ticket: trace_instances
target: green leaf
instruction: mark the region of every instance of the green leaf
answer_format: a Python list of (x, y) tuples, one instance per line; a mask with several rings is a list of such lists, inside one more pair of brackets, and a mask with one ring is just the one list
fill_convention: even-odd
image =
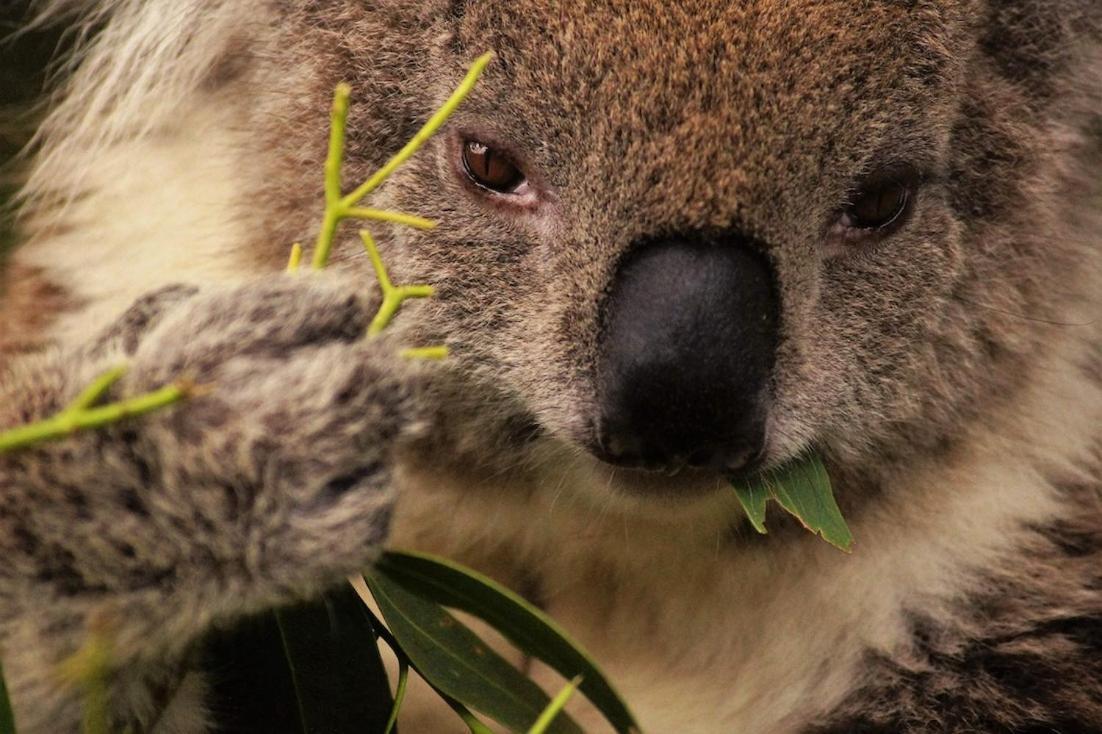
[[(482, 713), (514, 731), (524, 732), (536, 721), (551, 701), (541, 689), (485, 644), (481, 639), (438, 604), (408, 590), (384, 573), (375, 573), (365, 579), (391, 631), (419, 674), (435, 688), (462, 704)], [(574, 721), (564, 715), (556, 720), (548, 731), (560, 734), (581, 734), (581, 730)]]
[(364, 603), (349, 585), (326, 595), (323, 600), (280, 609), (275, 612), (286, 661), (292, 678), (303, 734), (339, 734), (381, 730), (385, 727), (392, 705), (388, 679), (379, 654), (376, 637)]
[[(351, 587), (347, 585), (326, 595), (323, 600), (280, 609), (274, 613), (285, 663), (289, 669), (299, 721), (295, 731), (305, 734), (361, 734), (366, 731), (384, 731), (392, 706), (389, 684), (379, 653), (377, 640), (365, 604)], [(287, 731), (291, 722), (285, 722), (279, 731)]]
[(760, 532), (766, 532), (764, 524), (766, 498), (773, 499), (809, 530), (843, 551), (850, 552), (853, 544), (853, 537), (835, 500), (829, 476), (821, 459), (813, 453), (792, 461), (774, 470), (766, 471), (742, 485), (735, 484), (735, 491), (753, 526)]
[(495, 733), (480, 720), (468, 709), (459, 702), (438, 689), (434, 688), (434, 690), (441, 698), (456, 714), (464, 723), (467, 727), (470, 734), (493, 734)]
[(765, 526), (767, 503), (771, 496), (767, 483), (759, 476), (742, 483), (734, 483), (737, 498), (742, 506), (755, 530), (761, 534), (767, 534), (768, 532)]
[(524, 653), (542, 660), (566, 679), (582, 676), (580, 690), (602, 713), (619, 734), (638, 731), (638, 725), (625, 704), (593, 660), (547, 615), (512, 592), (485, 576), (447, 560), (423, 554), (388, 552), (377, 563), (375, 573), (434, 602), (469, 613), (486, 621)]
[(0, 734), (15, 734), (16, 730), (15, 727), (14, 716), (10, 702), (4, 678), (2, 666), (0, 666)]

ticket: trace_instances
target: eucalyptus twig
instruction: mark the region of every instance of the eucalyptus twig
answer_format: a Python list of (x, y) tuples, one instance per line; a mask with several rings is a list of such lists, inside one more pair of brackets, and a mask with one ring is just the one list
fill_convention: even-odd
[(562, 712), (569, 701), (575, 693), (583, 680), (583, 676), (576, 676), (559, 692), (529, 730), (528, 734), (545, 734), (548, 730), (558, 715)]
[(0, 454), (31, 446), (43, 442), (61, 439), (83, 430), (98, 429), (125, 419), (145, 415), (172, 405), (196, 394), (199, 388), (189, 381), (180, 381), (155, 391), (99, 407), (91, 407), (114, 384), (124, 375), (125, 368), (117, 367), (104, 374), (83, 391), (71, 405), (53, 417), (0, 433)]
[(404, 657), (399, 657), (399, 666), (398, 681), (396, 687), (392, 709), (383, 734), (391, 734), (396, 725), (402, 704), (404, 700), (407, 689), (410, 666), (408, 659)]
[(446, 359), (449, 355), (449, 348), (446, 346), (430, 346), (432, 347), (410, 348), (405, 349), (400, 352), (400, 356), (406, 359), (434, 361), (440, 361)]
[(74, 415), (91, 408), (102, 399), (110, 389), (126, 374), (128, 367), (124, 364), (109, 370), (95, 380), (65, 409), (61, 415)]
[(82, 730), (84, 734), (109, 734), (110, 726), (108, 678), (111, 661), (111, 649), (110, 636), (103, 631), (93, 631), (81, 649), (69, 659), (62, 663), (58, 671), (62, 680), (84, 690), (84, 706)]
[(323, 269), (328, 264), (337, 228), (342, 221), (349, 218), (395, 222), (423, 229), (430, 229), (436, 225), (429, 220), (412, 215), (360, 208), (360, 202), (379, 187), (403, 164), (418, 151), (449, 118), (470, 93), (493, 56), (488, 52), (474, 63), (463, 81), (444, 104), (405, 146), (371, 177), (348, 195), (342, 197), (341, 178), (348, 111), (351, 88), (343, 83), (337, 86), (332, 109), (329, 147), (325, 167), (325, 209), (313, 256), (312, 264), (314, 269)]
[(288, 272), (293, 273), (299, 270), (303, 256), (303, 250), (301, 244), (296, 242), (292, 246), (287, 268)]
[(363, 220), (385, 221), (423, 230), (429, 230), (437, 227), (436, 222), (425, 218), (413, 215), (368, 208), (353, 208), (348, 211), (348, 217)]
[[(364, 609), (370, 621), (371, 626), (378, 639), (386, 645), (396, 657), (399, 664), (399, 677), (395, 692), (393, 704), (384, 733), (389, 734), (396, 726), (401, 707), (407, 690), (409, 670), (416, 670), (412, 662), (391, 633), (365, 602)], [(356, 582), (352, 581), (353, 588), (359, 593)]]
[(368, 330), (368, 335), (375, 336), (382, 332), (388, 325), (406, 300), (413, 298), (428, 298), (434, 294), (434, 289), (427, 285), (394, 286), (379, 253), (374, 237), (366, 230), (361, 230), (360, 234), (384, 296), (382, 303)]

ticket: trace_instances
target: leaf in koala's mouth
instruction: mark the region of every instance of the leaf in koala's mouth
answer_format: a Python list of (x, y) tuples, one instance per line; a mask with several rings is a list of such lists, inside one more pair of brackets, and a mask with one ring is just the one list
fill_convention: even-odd
[(773, 500), (798, 520), (806, 528), (841, 550), (851, 552), (853, 537), (835, 500), (830, 479), (822, 460), (814, 453), (793, 460), (776, 469), (768, 470), (744, 480), (732, 481), (736, 494), (752, 525), (759, 533), (766, 534), (765, 520), (768, 500)]

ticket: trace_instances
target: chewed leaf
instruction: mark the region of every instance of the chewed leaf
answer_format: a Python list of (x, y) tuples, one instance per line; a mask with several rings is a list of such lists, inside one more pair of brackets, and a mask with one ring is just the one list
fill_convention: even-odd
[(768, 479), (772, 495), (783, 508), (795, 517), (809, 530), (819, 535), (825, 540), (843, 551), (848, 552), (852, 549), (853, 537), (835, 500), (829, 476), (820, 458), (814, 455), (809, 455), (792, 462), (771, 473)]
[(733, 484), (736, 494), (754, 529), (761, 534), (767, 534), (768, 530), (765, 525), (767, 502), (770, 498), (769, 488), (765, 480), (759, 477), (754, 478)]
[(792, 461), (777, 469), (765, 472), (747, 481), (734, 484), (736, 494), (752, 525), (760, 533), (766, 533), (765, 522), (767, 500), (773, 499), (809, 530), (843, 551), (850, 552), (853, 544), (853, 537), (835, 500), (829, 476), (819, 456), (811, 454)]
[(5, 684), (4, 680), (2, 667), (0, 667), (0, 734), (15, 734), (15, 728), (14, 717)]

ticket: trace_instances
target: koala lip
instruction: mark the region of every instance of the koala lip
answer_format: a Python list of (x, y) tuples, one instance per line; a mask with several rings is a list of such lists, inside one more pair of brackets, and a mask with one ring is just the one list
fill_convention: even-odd
[(671, 478), (701, 471), (731, 477), (744, 477), (753, 475), (763, 466), (765, 451), (761, 445), (756, 448), (733, 445), (729, 448), (720, 442), (715, 442), (697, 449), (693, 454), (668, 456), (649, 447), (623, 444), (624, 437), (631, 435), (631, 430), (617, 431), (605, 427), (599, 435), (598, 440), (590, 443), (590, 452), (603, 462), (621, 468), (649, 474), (660, 474)]
[(772, 373), (778, 339), (780, 308), (772, 267), (753, 241), (737, 232), (708, 235), (692, 232), (645, 241), (632, 248), (617, 269), (601, 311), (602, 328), (599, 340), (597, 378), (599, 416), (594, 423), (593, 453), (601, 460), (620, 466), (664, 470), (686, 467), (728, 473), (745, 472), (760, 462), (764, 449)]

